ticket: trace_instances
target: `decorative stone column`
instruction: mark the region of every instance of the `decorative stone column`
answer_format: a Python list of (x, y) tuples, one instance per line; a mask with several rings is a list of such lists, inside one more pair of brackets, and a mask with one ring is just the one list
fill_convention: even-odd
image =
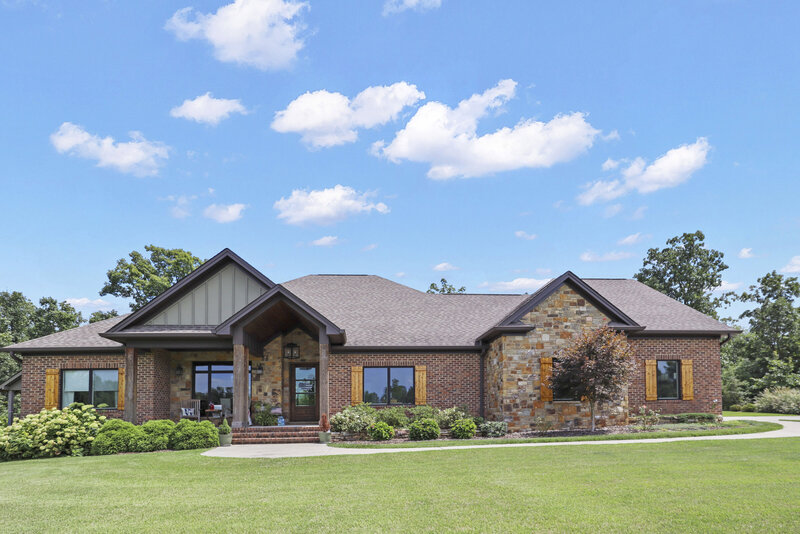
[(125, 347), (125, 380), (124, 403), (123, 420), (136, 424), (137, 408), (137, 397), (136, 393), (137, 385), (137, 376), (138, 356), (134, 347)]
[(233, 406), (232, 427), (239, 428), (248, 426), (249, 402), (248, 379), (249, 375), (248, 371), (249, 357), (248, 351), (243, 344), (234, 344), (233, 349)]

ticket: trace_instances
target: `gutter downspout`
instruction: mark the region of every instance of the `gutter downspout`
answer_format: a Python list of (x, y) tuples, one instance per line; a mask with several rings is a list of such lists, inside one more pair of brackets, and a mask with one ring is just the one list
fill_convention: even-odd
[(14, 359), (17, 363), (22, 363), (22, 359), (17, 356), (16, 355), (12, 350), (9, 354), (13, 360)]
[(723, 339), (720, 342), (720, 346), (722, 346), (732, 339), (733, 335), (731, 334), (727, 334), (727, 336)]
[(480, 379), (479, 392), (479, 416), (485, 418), (485, 365), (486, 355), (488, 347), (484, 344), (480, 353), (480, 366), (479, 375)]

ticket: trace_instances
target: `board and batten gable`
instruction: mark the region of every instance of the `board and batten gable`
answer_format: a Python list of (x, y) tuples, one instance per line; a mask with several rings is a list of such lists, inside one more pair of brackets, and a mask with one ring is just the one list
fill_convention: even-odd
[(268, 290), (265, 285), (235, 264), (228, 264), (175, 302), (167, 308), (146, 321), (145, 325), (167, 325), (216, 326), (223, 322)]

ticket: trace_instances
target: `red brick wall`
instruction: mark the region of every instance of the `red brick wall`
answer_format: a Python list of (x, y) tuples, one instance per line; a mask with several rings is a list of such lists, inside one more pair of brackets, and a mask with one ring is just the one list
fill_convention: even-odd
[[(658, 410), (665, 414), (695, 412), (721, 413), (721, 380), (720, 339), (718, 335), (707, 337), (646, 337), (630, 338), (629, 342), (634, 349), (639, 364), (629, 391), (630, 414), (636, 414), (641, 405), (646, 404), (648, 408)], [(645, 401), (645, 360), (679, 360), (692, 359), (693, 363), (694, 400), (689, 401), (679, 400), (671, 400)]]
[(330, 408), (332, 414), (351, 404), (351, 366), (405, 366), (426, 365), (427, 385), (426, 391), (428, 404), (441, 408), (457, 406), (467, 406), (471, 413), (478, 415), (480, 407), (480, 355), (476, 353), (392, 354), (330, 354), (329, 376)]
[[(46, 369), (97, 369), (124, 368), (124, 354), (89, 354), (87, 355), (49, 355), (45, 356), (31, 355), (25, 355), (22, 359), (22, 389), (21, 412), (22, 416), (41, 411), (44, 407), (46, 374)], [(103, 415), (113, 418), (119, 418), (123, 416), (122, 411), (111, 409), (102, 411)]]
[[(76, 355), (23, 356), (22, 395), (21, 411), (23, 416), (32, 413), (36, 413), (44, 408), (46, 369), (104, 369), (125, 367), (125, 359), (123, 354), (85, 354)], [(169, 360), (166, 354), (141, 353), (138, 357), (137, 368), (137, 423), (153, 419), (169, 418)], [(115, 409), (102, 410), (102, 414), (110, 418), (123, 418), (123, 412)]]

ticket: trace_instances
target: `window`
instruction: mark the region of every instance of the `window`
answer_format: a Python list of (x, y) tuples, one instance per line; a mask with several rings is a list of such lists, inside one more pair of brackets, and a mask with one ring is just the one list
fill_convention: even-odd
[(657, 362), (657, 395), (658, 399), (680, 399), (680, 360), (661, 360)]
[[(576, 393), (571, 389), (569, 388), (559, 388), (553, 390), (553, 401), (577, 401), (578, 397)], [(553, 363), (555, 364), (558, 358), (553, 358)]]
[(414, 404), (415, 397), (414, 392), (414, 367), (365, 367), (363, 371), (363, 379), (364, 385), (363, 402), (373, 404)]
[(115, 369), (105, 369), (101, 370), (63, 370), (62, 406), (68, 406), (75, 402), (86, 404), (91, 404), (97, 407), (103, 407), (116, 409), (118, 402), (118, 387), (119, 371)]
[[(209, 403), (222, 405), (225, 410), (232, 411), (233, 393), (233, 364), (228, 362), (220, 362), (218, 363), (194, 363), (193, 368), (193, 389), (192, 398), (201, 400), (201, 414), (204, 414)], [(247, 384), (250, 391), (250, 377)]]

